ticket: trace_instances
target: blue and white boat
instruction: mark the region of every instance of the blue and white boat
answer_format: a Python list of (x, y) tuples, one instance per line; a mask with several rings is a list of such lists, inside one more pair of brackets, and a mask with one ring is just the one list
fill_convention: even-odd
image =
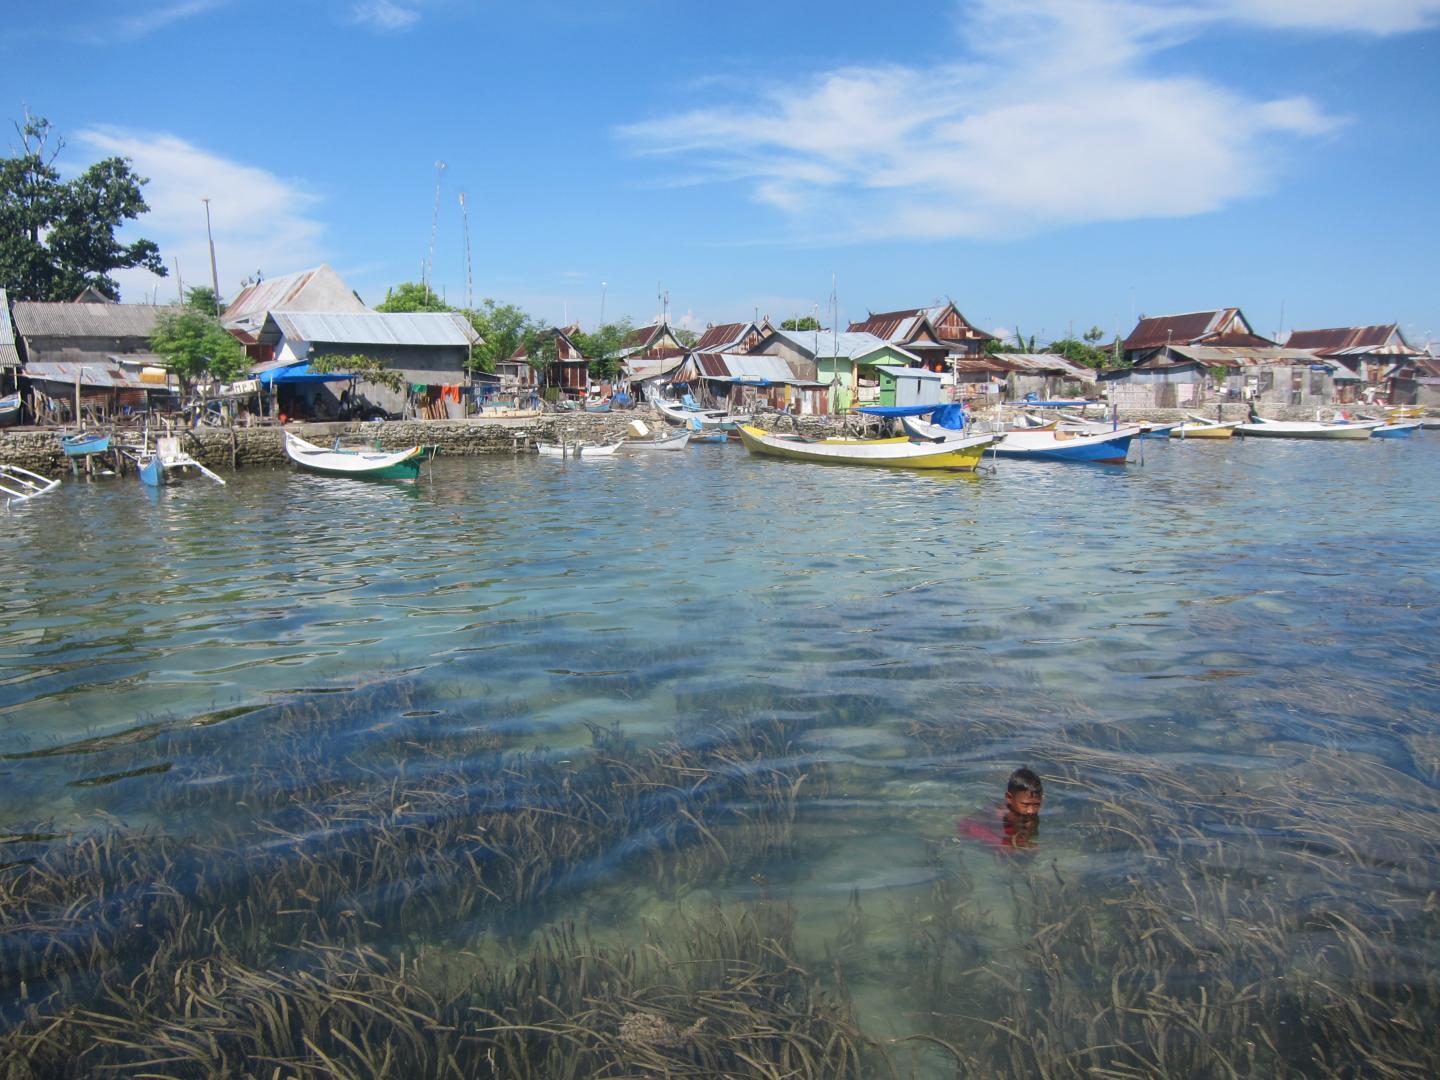
[(0, 398), (0, 427), (12, 426), (18, 423), (21, 410), (21, 394), (17, 391)]
[[(1001, 457), (1078, 462), (1123, 463), (1127, 460), (1130, 442), (1141, 433), (1140, 425), (1114, 424), (1091, 430), (1066, 430), (1057, 422), (1037, 427), (1008, 429), (1002, 432), (990, 452)], [(901, 416), (902, 423), (911, 437), (931, 439), (951, 439), (964, 437), (968, 430), (964, 425), (964, 415), (958, 406), (940, 406), (933, 414), (930, 422), (913, 415)]]
[(159, 438), (154, 451), (143, 450), (133, 455), (138, 466), (141, 481), (151, 487), (165, 487), (180, 479), (195, 475), (202, 475), (218, 484), (225, 485), (225, 480), (181, 450), (179, 438), (175, 436), (164, 436)]
[(1371, 430), (1371, 435), (1376, 438), (1407, 438), (1422, 426), (1419, 421), (1405, 421), (1403, 422), (1387, 422)]
[(91, 433), (81, 432), (74, 434), (61, 436), (60, 440), (62, 451), (69, 457), (76, 457), (105, 452), (110, 448), (110, 435), (106, 433)]

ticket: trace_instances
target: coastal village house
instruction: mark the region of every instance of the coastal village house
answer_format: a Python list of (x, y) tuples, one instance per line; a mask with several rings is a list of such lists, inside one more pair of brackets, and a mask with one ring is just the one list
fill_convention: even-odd
[(355, 386), (355, 395), (390, 414), (434, 418), (463, 414), (463, 395), (470, 387), (469, 367), (479, 336), (464, 314), (450, 312), (383, 313), (375, 312), (314, 313), (270, 311), (257, 337), (257, 343), (271, 351), (272, 360), (253, 369), (265, 384), (276, 387), (281, 413), (292, 416), (337, 415), (339, 402), (336, 396), (348, 383), (331, 379), (318, 379), (308, 362), (319, 356), (369, 356), (400, 373), (406, 384), (399, 392), (369, 382)]
[(252, 361), (267, 362), (274, 358), (257, 340), (269, 311), (343, 313), (358, 313), (371, 311), (345, 281), (326, 263), (318, 267), (248, 284), (230, 303), (220, 317), (223, 327), (241, 342)]
[(774, 355), (747, 353), (699, 352), (691, 352), (672, 379), (699, 388), (700, 401), (740, 412), (748, 412), (761, 405), (799, 415), (829, 415), (828, 385), (817, 380), (814, 361), (790, 360)]
[(1154, 358), (1169, 345), (1201, 345), (1243, 347), (1273, 346), (1277, 343), (1256, 334), (1240, 309), (1232, 307), (1213, 310), (1155, 317), (1141, 317), (1123, 344), (1125, 361), (1132, 365), (1139, 365)]
[(827, 413), (844, 413), (858, 404), (875, 403), (878, 399), (881, 380), (879, 368), (886, 365), (895, 367), (920, 366), (919, 355), (868, 332), (836, 332), (827, 330), (797, 331), (772, 329), (759, 340), (753, 351), (781, 357), (793, 363), (814, 364), (815, 380), (828, 388)]
[(1171, 345), (1152, 354), (1141, 364), (1100, 373), (1111, 401), (1123, 408), (1192, 408), (1212, 399), (1292, 406), (1316, 407), (1356, 400), (1357, 377), (1341, 365), (1321, 362), (1308, 350), (1271, 345), (1261, 346)]
[(21, 374), (29, 394), (27, 404), (37, 418), (64, 421), (73, 420), (77, 385), (83, 408), (107, 415), (146, 409), (155, 398), (170, 401), (177, 388), (162, 359), (151, 351), (151, 339), (162, 317), (185, 310), (177, 306), (114, 303), (93, 290), (86, 290), (76, 302), (21, 301), (13, 305), (14, 331), (24, 363)]
[(1319, 360), (1343, 365), (1364, 385), (1378, 389), (1397, 364), (1423, 355), (1423, 351), (1409, 345), (1397, 324), (1292, 331), (1286, 341), (1287, 348), (1308, 350)]
[(496, 365), (496, 373), (500, 378), (500, 395), (521, 394), (536, 387), (553, 388), (568, 397), (585, 397), (590, 387), (589, 360), (583, 356), (573, 337), (581, 329), (577, 323), (562, 327), (550, 327), (539, 335), (554, 340), (556, 357), (537, 373), (522, 343), (505, 362)]
[(1412, 405), (1440, 407), (1440, 358), (1426, 353), (1397, 364), (1391, 370), (1385, 385), (1388, 403), (1394, 405)]
[(1010, 400), (1021, 400), (1030, 395), (1040, 399), (1081, 398), (1094, 391), (1097, 384), (1097, 371), (1074, 362), (1057, 353), (995, 353), (973, 363), (988, 362), (1003, 372), (1005, 397)]
[(757, 351), (756, 347), (766, 332), (753, 323), (740, 323), (712, 324), (708, 326), (691, 348), (698, 352), (724, 352), (745, 353)]
[(869, 314), (866, 319), (850, 323), (848, 331), (870, 333), (893, 344), (899, 345), (920, 358), (923, 366), (938, 372), (952, 371), (951, 358), (973, 357), (983, 353), (986, 342), (994, 340), (994, 336), (972, 325), (959, 311), (952, 301), (931, 307)]

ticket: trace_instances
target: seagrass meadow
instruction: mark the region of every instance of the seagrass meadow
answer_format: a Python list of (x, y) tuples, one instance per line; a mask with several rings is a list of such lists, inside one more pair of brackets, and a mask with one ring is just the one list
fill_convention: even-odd
[[(975, 476), (894, 475), (748, 458), (734, 446), (600, 462), (441, 458), (422, 484), (365, 484), (290, 473), (237, 473), (228, 485), (143, 492), (122, 481), (71, 484), (6, 516), (9, 566), (0, 612), (0, 1069), (5, 1077), (1428, 1077), (1440, 1074), (1440, 628), (1434, 540), (1440, 521), (1440, 442), (1387, 445), (1156, 445), (1126, 468), (1012, 464)], [(1000, 856), (957, 835), (957, 819), (992, 813), (1006, 775), (1020, 763), (1043, 774), (1047, 795), (1035, 846)]]

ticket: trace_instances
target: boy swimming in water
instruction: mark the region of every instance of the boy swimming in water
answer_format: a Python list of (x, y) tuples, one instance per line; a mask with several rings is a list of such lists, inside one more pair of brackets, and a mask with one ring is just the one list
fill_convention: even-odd
[(984, 813), (961, 819), (957, 824), (957, 837), (975, 840), (997, 853), (1009, 853), (1032, 846), (1038, 831), (1038, 816), (1043, 799), (1043, 784), (1037, 773), (1025, 767), (1015, 769), (1008, 779), (1004, 799), (997, 813)]

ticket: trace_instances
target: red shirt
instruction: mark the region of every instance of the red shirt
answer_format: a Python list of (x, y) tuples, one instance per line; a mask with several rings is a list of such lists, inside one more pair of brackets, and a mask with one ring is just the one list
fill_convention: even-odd
[(974, 841), (997, 854), (1015, 854), (1021, 851), (1032, 850), (1035, 844), (1034, 830), (1022, 827), (1021, 819), (1007, 812), (1003, 803), (995, 810), (988, 813), (983, 812), (958, 820), (956, 830), (957, 838)]

